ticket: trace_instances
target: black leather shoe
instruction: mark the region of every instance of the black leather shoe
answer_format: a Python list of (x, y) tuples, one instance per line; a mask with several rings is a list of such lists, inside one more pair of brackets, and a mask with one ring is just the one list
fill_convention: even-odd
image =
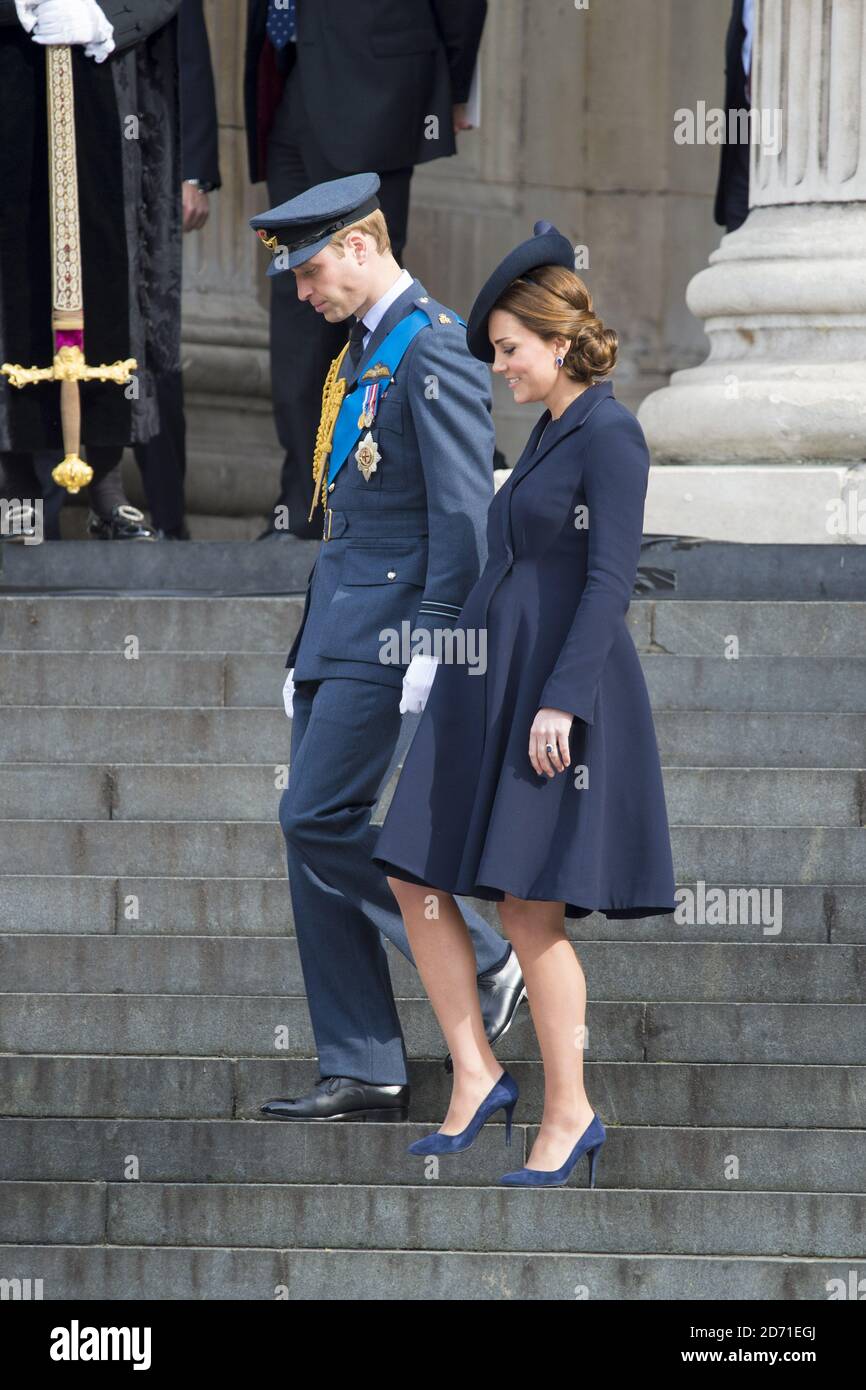
[(270, 1118), (282, 1120), (308, 1120), (403, 1121), (408, 1118), (410, 1091), (409, 1084), (395, 1085), (374, 1083), (349, 1077), (334, 1076), (321, 1078), (307, 1094), (298, 1098), (271, 1098), (260, 1107), (262, 1113)]
[(102, 539), (137, 540), (157, 540), (156, 533), (144, 523), (144, 513), (130, 503), (117, 505), (113, 507), (109, 518), (104, 518), (91, 510), (88, 522), (88, 532), (92, 537)]
[[(513, 1021), (520, 1003), (527, 995), (516, 952), (511, 947), (504, 965), (497, 970), (478, 976), (478, 989), (486, 1036), (492, 1047), (507, 1032)], [(447, 1073), (454, 1072), (450, 1052), (443, 1063)]]

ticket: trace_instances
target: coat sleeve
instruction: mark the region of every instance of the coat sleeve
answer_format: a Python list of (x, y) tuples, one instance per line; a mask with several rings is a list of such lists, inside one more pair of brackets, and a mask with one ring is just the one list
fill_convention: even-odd
[(214, 80), (208, 34), (201, 0), (182, 0), (179, 15), (179, 32), (180, 85), (182, 120), (182, 163), (184, 179), (200, 179), (212, 183), (216, 189), (221, 186), (218, 151), (218, 126)]
[(577, 610), (555, 666), (542, 691), (538, 707), (569, 711), (590, 725), (593, 721), (596, 692), (607, 656), (629, 606), (636, 576), (642, 538), (644, 507), (650, 460), (642, 428), (634, 416), (623, 415), (595, 426), (584, 465), (583, 487), (588, 513), (588, 549), (586, 581)]
[(418, 335), (409, 365), (408, 396), (419, 448), (427, 498), (428, 526), (428, 559), (425, 589), (414, 627), (431, 632), (453, 626), (486, 560), (487, 513), (493, 497), (493, 455), (495, 443), (489, 373), (485, 365), (469, 355), (464, 330), (456, 323), (446, 327), (435, 323)]
[(432, 6), (445, 47), (451, 79), (452, 98), (455, 103), (465, 102), (468, 98), (486, 16), (487, 0), (432, 0)]
[(165, 25), (178, 11), (180, 0), (97, 0), (105, 16), (114, 28), (115, 52), (122, 52), (140, 43)]

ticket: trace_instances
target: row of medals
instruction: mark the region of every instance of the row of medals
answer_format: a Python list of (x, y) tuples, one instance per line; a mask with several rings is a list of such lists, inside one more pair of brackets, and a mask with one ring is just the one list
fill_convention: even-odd
[[(381, 458), (381, 454), (377, 444), (372, 435), (371, 430), (375, 420), (382, 381), (375, 380), (366, 386), (361, 413), (358, 419), (358, 429), (368, 431), (361, 441), (355, 454), (357, 465), (364, 477), (365, 481), (369, 481)], [(385, 377), (390, 381), (391, 373), (383, 364), (377, 364), (364, 376)]]

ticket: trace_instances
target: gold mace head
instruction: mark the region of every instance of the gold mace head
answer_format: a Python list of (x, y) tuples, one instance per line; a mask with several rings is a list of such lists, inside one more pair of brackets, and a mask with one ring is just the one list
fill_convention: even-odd
[(72, 494), (78, 493), (81, 488), (89, 484), (93, 477), (93, 470), (88, 463), (81, 459), (78, 455), (70, 453), (52, 471), (53, 480)]

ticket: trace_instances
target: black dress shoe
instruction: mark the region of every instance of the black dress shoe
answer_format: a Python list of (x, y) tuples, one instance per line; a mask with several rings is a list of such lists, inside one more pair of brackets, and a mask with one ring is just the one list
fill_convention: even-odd
[(88, 521), (88, 532), (92, 537), (101, 539), (136, 540), (156, 540), (156, 533), (145, 524), (143, 513), (131, 504), (126, 503), (114, 506), (108, 519), (91, 510)]
[(282, 1120), (308, 1120), (403, 1121), (408, 1118), (410, 1090), (409, 1084), (380, 1084), (349, 1077), (334, 1076), (320, 1078), (311, 1091), (299, 1098), (271, 1098), (260, 1107), (262, 1113), (270, 1118)]
[[(511, 947), (504, 965), (494, 972), (486, 972), (477, 979), (482, 1016), (488, 1041), (493, 1046), (510, 1028), (520, 1003), (527, 995), (516, 952)], [(444, 1062), (446, 1073), (454, 1072), (450, 1052)]]

